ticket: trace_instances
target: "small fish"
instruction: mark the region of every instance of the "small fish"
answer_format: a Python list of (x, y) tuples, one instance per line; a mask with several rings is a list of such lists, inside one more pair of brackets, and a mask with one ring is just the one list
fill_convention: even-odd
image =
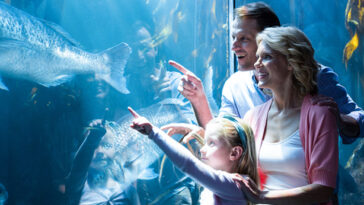
[[(129, 91), (126, 86), (126, 79), (124, 76), (124, 68), (131, 51), (130, 47), (126, 43), (121, 43), (113, 47), (99, 53), (90, 53), (79, 48), (79, 45), (58, 25), (32, 16), (3, 2), (0, 2), (0, 75), (17, 79), (23, 79), (38, 83), (46, 87), (56, 86), (71, 80), (76, 74), (95, 74), (96, 77), (104, 80), (120, 92), (127, 94)], [(8, 90), (7, 86), (0, 79), (0, 89)]]
[(344, 49), (343, 56), (344, 61), (347, 68), (347, 62), (348, 62), (359, 45), (359, 37), (362, 33), (364, 28), (363, 26), (364, 14), (364, 1), (360, 0), (348, 0), (345, 12), (345, 25), (351, 36), (351, 40), (347, 43)]

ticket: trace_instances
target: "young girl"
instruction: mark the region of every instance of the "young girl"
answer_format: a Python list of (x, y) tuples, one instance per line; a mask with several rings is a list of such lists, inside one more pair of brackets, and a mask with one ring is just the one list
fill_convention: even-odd
[(194, 156), (189, 150), (170, 137), (158, 128), (153, 126), (146, 118), (139, 116), (133, 109), (128, 108), (131, 113), (135, 118), (130, 127), (146, 135), (151, 139), (163, 150), (173, 163), (197, 182), (202, 185), (206, 189), (201, 193), (200, 204), (247, 204), (244, 194), (233, 180), (234, 175), (230, 173), (238, 173), (242, 175), (247, 175), (258, 184), (258, 178), (254, 139), (253, 134), (248, 126), (242, 123), (242, 120), (231, 116), (225, 116), (211, 120), (206, 127), (204, 145), (201, 149), (201, 161)]

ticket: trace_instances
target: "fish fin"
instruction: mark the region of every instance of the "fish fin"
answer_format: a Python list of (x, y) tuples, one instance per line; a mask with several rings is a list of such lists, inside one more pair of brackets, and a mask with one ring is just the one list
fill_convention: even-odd
[(59, 25), (55, 23), (41, 19), (38, 18), (38, 20), (42, 22), (59, 34), (62, 36), (67, 40), (74, 46), (81, 48), (82, 48), (81, 44), (77, 41)]
[(71, 80), (74, 76), (75, 75), (58, 75), (58, 76), (54, 78), (53, 77), (51, 81), (43, 82), (41, 82), (37, 81), (37, 83), (45, 87), (48, 87), (57, 86)]
[(138, 176), (138, 179), (145, 180), (149, 180), (154, 179), (159, 176), (152, 168), (148, 168), (144, 169)]
[(0, 89), (2, 89), (8, 91), (9, 91), (8, 87), (3, 83), (1, 76), (0, 77)]
[(108, 65), (110, 69), (111, 70), (109, 74), (102, 74), (99, 76), (117, 90), (122, 93), (127, 94), (131, 92), (127, 89), (126, 83), (126, 79), (124, 75), (124, 69), (128, 58), (131, 52), (131, 48), (125, 43), (121, 43), (100, 53), (102, 55), (106, 55), (108, 59)]

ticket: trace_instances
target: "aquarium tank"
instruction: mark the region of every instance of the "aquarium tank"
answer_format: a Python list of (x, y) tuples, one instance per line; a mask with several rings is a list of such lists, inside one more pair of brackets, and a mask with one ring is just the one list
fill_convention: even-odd
[[(177, 90), (183, 73), (167, 63), (172, 59), (188, 69), (201, 79), (213, 115), (217, 117), (221, 101), (221, 94), (224, 83), (237, 69), (237, 63), (231, 49), (231, 28), (234, 8), (255, 1), (244, 0), (16, 0), (0, 0), (0, 205), (51, 205), (96, 204), (198, 204), (202, 187), (178, 169), (151, 140), (131, 129), (130, 124), (133, 118), (127, 108), (131, 107), (158, 127), (171, 123), (182, 123), (197, 124), (191, 103)], [(306, 1), (302, 0), (265, 0), (277, 14), (282, 24), (299, 27), (309, 37), (315, 50), (315, 57), (320, 63), (330, 67), (338, 74), (340, 83), (345, 87), (352, 98), (360, 107), (364, 107), (364, 90), (363, 25), (363, 0)], [(364, 204), (363, 147), (363, 138), (347, 145), (339, 141), (339, 172), (337, 193), (339, 204)], [(196, 156), (200, 146), (197, 141), (191, 141), (187, 146)], [(184, 136), (174, 135), (175, 140), (179, 140)]]

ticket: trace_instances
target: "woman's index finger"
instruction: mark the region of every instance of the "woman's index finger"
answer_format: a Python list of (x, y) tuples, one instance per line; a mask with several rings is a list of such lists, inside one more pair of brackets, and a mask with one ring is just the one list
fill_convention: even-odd
[(141, 117), (140, 116), (140, 115), (130, 107), (128, 107), (128, 109), (133, 116), (135, 118)]
[(176, 68), (177, 69), (185, 75), (188, 73), (191, 73), (191, 71), (190, 71), (186, 68), (180, 64), (172, 60), (169, 60), (169, 64)]

